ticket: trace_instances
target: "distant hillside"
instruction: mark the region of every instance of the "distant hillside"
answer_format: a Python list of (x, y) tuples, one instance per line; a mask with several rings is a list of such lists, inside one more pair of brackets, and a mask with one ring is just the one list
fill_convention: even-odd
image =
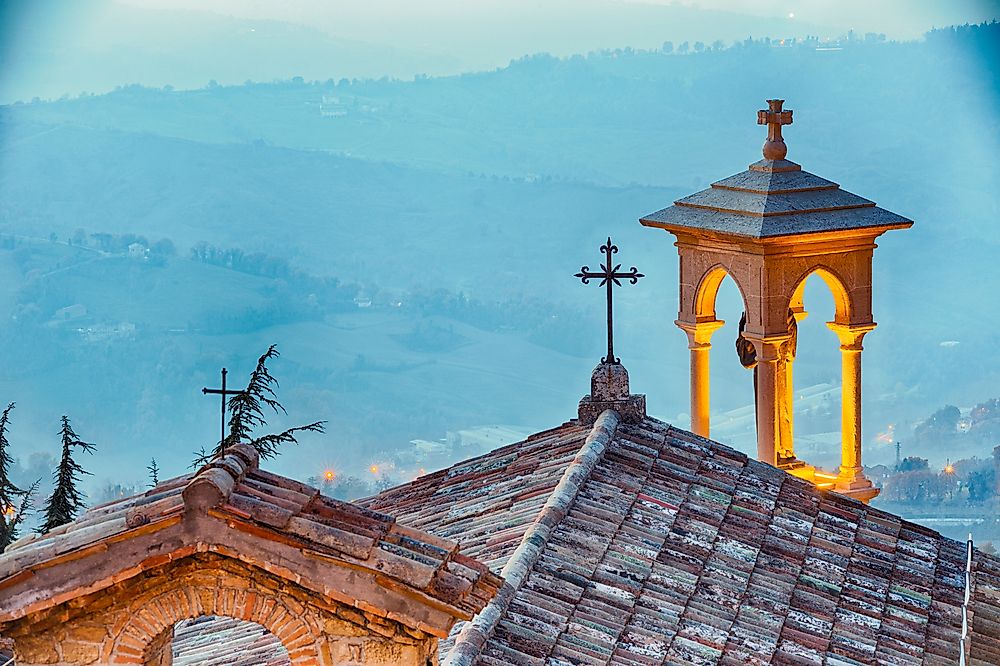
[(10, 0), (0, 7), (0, 39), (6, 41), (4, 72), (0, 79), (0, 100), (6, 103), (36, 97), (52, 99), (84, 92), (106, 92), (122, 84), (139, 83), (160, 87), (199, 88), (214, 80), (233, 85), (250, 79), (268, 81), (299, 76), (324, 79), (332, 77), (375, 78), (386, 76), (411, 78), (417, 72), (451, 72), (460, 69), (460, 59), (432, 49), (408, 49), (383, 38), (371, 43), (349, 37), (346, 31), (327, 32), (312, 25), (275, 20), (249, 20), (213, 13), (194, 3), (190, 9), (141, 7), (111, 0), (97, 0), (73, 5), (55, 0)]
[[(26, 125), (8, 124), (0, 166), (0, 231), (67, 238), (77, 230), (144, 234), (152, 238), (168, 237), (185, 251), (200, 241), (281, 256), (311, 273), (333, 275), (392, 288), (439, 287), (497, 294), (534, 292), (536, 284), (553, 283), (561, 292), (573, 286), (569, 277), (609, 233), (625, 227), (627, 236), (647, 238), (647, 234), (623, 217), (623, 211), (653, 209), (681, 194), (680, 190), (641, 187), (613, 188), (566, 182), (513, 182), (508, 178), (434, 172), (385, 162), (372, 162), (315, 151), (294, 150), (258, 142), (218, 144), (74, 125)], [(532, 266), (530, 281), (520, 274), (526, 266)]]
[[(757, 42), (730, 49), (683, 56), (626, 49), (560, 59), (543, 55), (524, 58), (499, 71), (406, 82), (389, 81), (285, 82), (174, 92), (130, 87), (104, 96), (4, 107), (5, 132), (25, 123), (67, 124), (145, 132), (215, 143), (259, 141), (298, 149), (331, 151), (366, 159), (412, 164), (422, 168), (537, 178), (544, 176), (613, 185), (636, 183), (692, 188), (729, 173), (756, 158), (761, 136), (754, 113), (766, 97), (781, 95), (796, 112), (794, 126), (787, 131), (791, 158), (818, 169), (849, 187), (873, 187), (885, 198), (894, 197), (900, 181), (918, 178), (924, 183), (941, 184), (932, 171), (971, 189), (992, 181), (1000, 125), (1000, 72), (993, 64), (1000, 55), (1000, 23), (970, 35), (905, 44), (852, 42), (831, 51), (811, 43), (782, 47)], [(948, 143), (913, 140), (932, 135), (948, 125)], [(938, 166), (902, 174), (901, 164)]]
[(199, 88), (214, 80), (227, 85), (301, 77), (320, 80), (394, 77), (411, 79), (416, 75), (443, 75), (501, 67), (525, 53), (548, 52), (568, 54), (612, 47), (658, 48), (667, 40), (711, 43), (765, 35), (781, 38), (843, 34), (851, 25), (818, 25), (791, 19), (703, 9), (687, 6), (611, 0), (478, 0), (472, 3), (406, 3), (365, 0), (282, 3), (208, 2), (177, 0), (167, 3), (96, 0), (75, 4), (52, 0), (8, 0), (0, 5), (0, 42), (7, 44), (0, 82), (0, 102), (75, 95), (84, 91), (103, 93), (119, 85), (136, 83), (154, 87)]
[[(492, 423), (514, 423), (538, 428), (569, 413), (586, 387), (591, 357), (557, 351), (560, 332), (545, 321), (558, 315), (579, 322), (579, 314), (551, 302), (527, 314), (533, 303), (456, 306), (447, 293), (391, 295), (345, 283), (289, 274), (277, 280), (177, 256), (149, 259), (58, 242), (0, 237), (0, 271), (6, 323), (0, 333), (6, 363), (0, 366), (0, 395), (19, 403), (12, 451), (26, 466), (31, 452), (57, 453), (53, 425), (62, 412), (70, 413), (81, 435), (99, 444), (98, 453), (85, 464), (96, 476), (87, 484), (97, 487), (109, 480), (130, 483), (143, 479), (143, 467), (155, 454), (165, 475), (182, 473), (199, 447), (211, 445), (218, 432), (218, 401), (200, 394), (201, 387), (216, 384), (220, 367), (230, 368), (232, 384), (241, 385), (268, 342), (278, 342), (283, 356), (272, 364), (289, 417), (276, 417), (278, 423), (315, 419), (330, 420), (328, 434), (304, 437), (300, 447), (289, 447), (279, 466), (303, 477), (321, 473), (325, 466), (353, 475), (387, 459), (414, 438), (437, 439), (447, 430)], [(511, 331), (494, 317), (517, 308), (525, 319), (521, 330)]]

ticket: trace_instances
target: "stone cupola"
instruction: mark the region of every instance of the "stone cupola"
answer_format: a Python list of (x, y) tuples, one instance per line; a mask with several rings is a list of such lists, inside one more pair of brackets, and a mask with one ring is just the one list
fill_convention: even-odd
[[(792, 123), (792, 111), (782, 109), (783, 100), (768, 100), (769, 108), (758, 112), (758, 124), (769, 126), (762, 159), (740, 172), (640, 219), (644, 226), (662, 229), (675, 235), (680, 261), (679, 311), (676, 323), (688, 336), (690, 355), (691, 429), (698, 434), (709, 437), (709, 356), (712, 334), (725, 323), (715, 317), (716, 292), (727, 275), (733, 279), (742, 294), (746, 319), (742, 335), (751, 346), (756, 370), (757, 445), (758, 459), (865, 501), (878, 494), (863, 474), (861, 460), (860, 365), (863, 337), (875, 327), (872, 315), (872, 260), (877, 238), (886, 231), (911, 227), (912, 221), (876, 206), (872, 201), (843, 190), (837, 184), (806, 171), (788, 159), (781, 128)], [(806, 316), (802, 294), (807, 277), (819, 274), (834, 295), (835, 317), (828, 325), (839, 337), (842, 356), (842, 454), (838, 476), (822, 475), (795, 457), (793, 434), (793, 366), (795, 354), (795, 322)]]

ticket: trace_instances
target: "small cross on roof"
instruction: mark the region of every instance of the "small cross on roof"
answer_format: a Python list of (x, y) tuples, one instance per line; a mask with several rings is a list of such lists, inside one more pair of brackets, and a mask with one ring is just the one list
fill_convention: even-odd
[(590, 279), (601, 279), (599, 286), (606, 287), (607, 317), (607, 356), (602, 359), (602, 363), (609, 364), (619, 364), (621, 360), (614, 356), (613, 343), (613, 285), (622, 286), (621, 279), (626, 279), (632, 284), (636, 284), (639, 278), (645, 277), (634, 266), (627, 272), (620, 271), (621, 264), (613, 264), (613, 255), (618, 252), (618, 247), (612, 243), (610, 236), (600, 250), (605, 256), (605, 263), (600, 264), (601, 272), (591, 271), (588, 266), (582, 266), (581, 271), (573, 276), (579, 278), (583, 284), (589, 284)]

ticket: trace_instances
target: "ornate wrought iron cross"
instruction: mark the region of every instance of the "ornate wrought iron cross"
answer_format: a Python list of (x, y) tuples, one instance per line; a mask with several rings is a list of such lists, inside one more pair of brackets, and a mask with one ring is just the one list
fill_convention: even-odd
[(629, 272), (618, 272), (622, 264), (612, 265), (612, 255), (618, 253), (618, 247), (613, 244), (609, 236), (606, 243), (599, 250), (605, 254), (605, 262), (600, 267), (602, 272), (591, 271), (585, 264), (574, 277), (580, 278), (583, 284), (589, 284), (590, 279), (601, 279), (599, 286), (606, 287), (607, 301), (607, 356), (602, 359), (602, 363), (613, 364), (619, 364), (621, 360), (614, 356), (613, 343), (613, 285), (622, 286), (621, 279), (627, 279), (632, 284), (636, 284), (638, 279), (644, 277), (634, 265)]
[(226, 411), (227, 396), (245, 395), (247, 391), (237, 390), (227, 390), (227, 384), (226, 380), (228, 372), (226, 368), (222, 368), (221, 375), (221, 389), (211, 389), (206, 387), (202, 389), (203, 394), (208, 395), (221, 395), (221, 427), (220, 444), (225, 441)]

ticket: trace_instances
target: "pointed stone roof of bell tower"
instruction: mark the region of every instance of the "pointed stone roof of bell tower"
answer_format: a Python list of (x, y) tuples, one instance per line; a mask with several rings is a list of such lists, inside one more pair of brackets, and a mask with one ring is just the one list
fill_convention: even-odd
[(641, 218), (642, 225), (670, 230), (686, 229), (755, 238), (764, 238), (867, 228), (895, 229), (913, 226), (911, 220), (876, 206), (874, 202), (841, 189), (838, 184), (802, 170), (800, 165), (786, 159), (787, 149), (780, 133), (781, 126), (792, 123), (792, 110), (781, 110), (782, 100), (768, 100), (770, 108), (758, 112), (758, 124), (768, 124), (769, 134), (763, 148), (764, 159), (750, 165), (748, 170), (713, 183), (711, 187), (678, 200), (671, 206)]

